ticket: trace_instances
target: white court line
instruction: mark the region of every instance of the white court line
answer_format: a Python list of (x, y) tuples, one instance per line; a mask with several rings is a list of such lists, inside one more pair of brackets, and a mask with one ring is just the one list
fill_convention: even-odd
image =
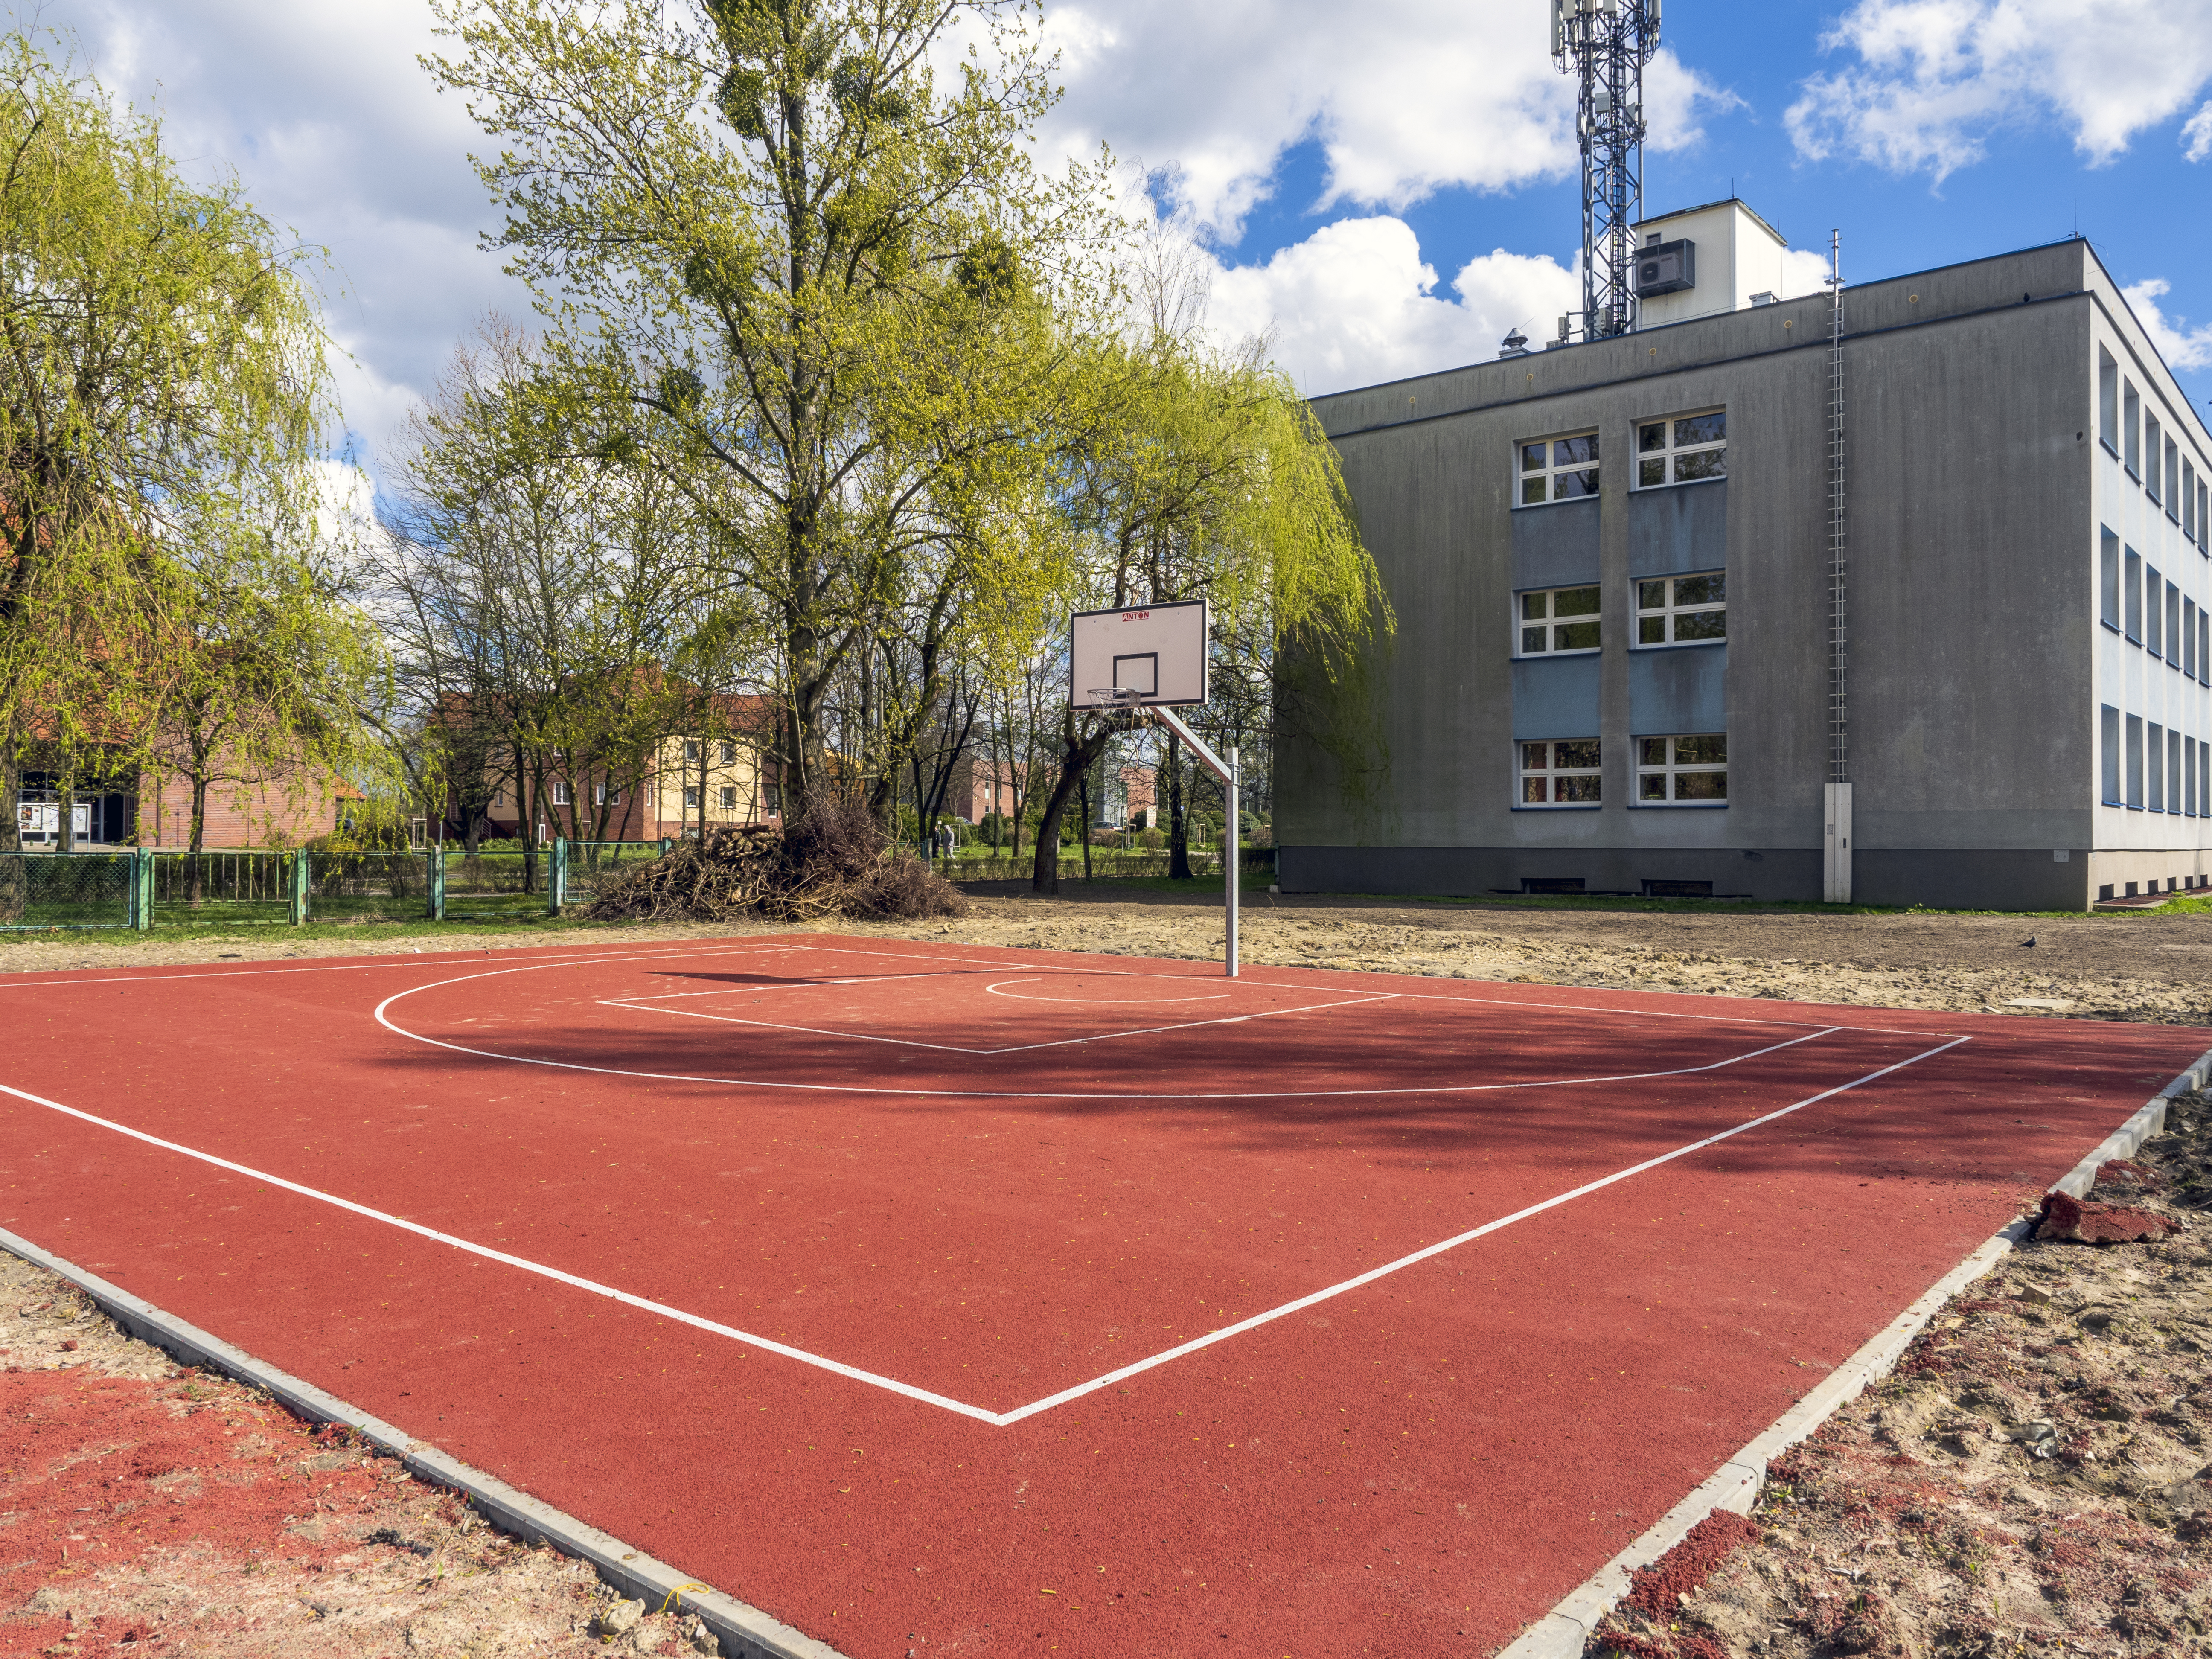
[[(1219, 992), (1201, 995), (1176, 997), (1127, 998), (1115, 1001), (1094, 998), (1061, 999), (1026, 995), (1004, 988), (1011, 985), (1045, 982), (1044, 975), (1004, 981), (985, 987), (986, 992), (1006, 999), (1066, 1006), (1096, 1006), (1115, 1007), (1174, 1002), (1191, 1002), (1226, 1000), (1227, 994)], [(1188, 981), (1190, 976), (1165, 975), (1155, 976), (1165, 981)]]
[[(385, 999), (374, 1010), (375, 1020), (394, 1034), (426, 1045), (495, 1060), (638, 1079), (691, 1082), (789, 1091), (955, 1099), (1082, 1100), (1211, 1100), (1328, 1099), (1481, 1092), (1652, 1079), (1717, 1070), (1851, 1027), (1828, 1026), (1757, 1049), (1703, 1065), (1662, 1071), (1504, 1084), (1444, 1085), (1382, 1089), (1197, 1092), (1066, 1091), (962, 1090), (788, 1081), (639, 1071), (557, 1060), (482, 1049), (424, 1036), (396, 1024), (386, 1012), (393, 1004), (416, 994), (485, 978), (571, 965), (556, 962), (491, 969), (408, 988)], [(1401, 995), (1387, 992), (1372, 1000)]]
[[(1280, 1015), (1308, 1012), (1395, 999), (1399, 993), (1378, 993), (1334, 1001), (1146, 1028), (993, 1048), (975, 1048), (926, 1042), (921, 1041), (800, 1026), (686, 1009), (659, 1008), (650, 1000), (603, 1000), (600, 1006), (627, 1008), (763, 1029), (954, 1054), (991, 1056), (1119, 1040), (1131, 1037), (1241, 1023)], [(955, 978), (956, 975), (901, 976)]]
[(97, 1127), (513, 1267), (995, 1426), (1006, 1426), (1364, 1285), (1443, 1253), (1818, 1103), (1972, 1040), (1961, 1036), (1813, 1096), (1577, 1187), (1286, 1304), (1011, 1411), (996, 1413), (819, 1355), (466, 1239), (4, 1085), (0, 1091)]

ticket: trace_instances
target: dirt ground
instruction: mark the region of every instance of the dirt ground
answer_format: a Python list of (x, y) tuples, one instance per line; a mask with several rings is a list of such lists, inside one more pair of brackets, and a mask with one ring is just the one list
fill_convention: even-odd
[[(2028, 1245), (1950, 1304), (1888, 1381), (1842, 1411), (1801, 1452), (1782, 1461), (1755, 1517), (1718, 1516), (1652, 1574), (1589, 1650), (1645, 1659), (1808, 1659), (1846, 1652), (1954, 1656), (2212, 1652), (2212, 1241), (2186, 1231), (2160, 1244)], [(237, 1384), (184, 1370), (117, 1331), (64, 1285), (0, 1255), (0, 1656), (124, 1651), (220, 1656), (713, 1651), (712, 1638), (684, 1614), (617, 1601), (582, 1565), (496, 1535), (453, 1499)], [(1252, 895), (1242, 929), (1245, 962), (1907, 1007), (2212, 1024), (2212, 915), (2050, 918), (1592, 912), (1279, 898)], [(842, 933), (1188, 959), (1218, 959), (1224, 929), (1215, 903), (1072, 883), (1055, 902), (1009, 890), (976, 892), (968, 916), (925, 924), (837, 924)], [(438, 955), (727, 937), (741, 929), (658, 926), (301, 939), (272, 928), (230, 941), (30, 938), (0, 944), (0, 973), (398, 951)], [(2115, 1194), (2188, 1224), (2212, 1202), (2212, 1102), (2192, 1097), (2138, 1159), (2163, 1188)]]

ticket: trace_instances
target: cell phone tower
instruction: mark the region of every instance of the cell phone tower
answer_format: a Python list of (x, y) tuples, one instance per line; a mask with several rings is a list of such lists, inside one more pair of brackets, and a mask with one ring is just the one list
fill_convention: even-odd
[(1626, 333), (1634, 324), (1632, 229), (1641, 216), (1641, 146), (1646, 130), (1642, 110), (1642, 70), (1658, 48), (1661, 28), (1660, 0), (1549, 0), (1553, 55), (1559, 70), (1578, 77), (1577, 130), (1581, 158), (1583, 223), (1583, 334), (1589, 341)]

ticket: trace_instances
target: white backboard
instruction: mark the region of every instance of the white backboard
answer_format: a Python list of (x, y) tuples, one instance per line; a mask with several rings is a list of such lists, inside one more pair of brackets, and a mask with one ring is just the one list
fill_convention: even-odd
[(1135, 690), (1142, 704), (1179, 706), (1205, 703), (1208, 688), (1208, 616), (1206, 601), (1194, 600), (1073, 614), (1071, 620), (1071, 704), (1077, 709), (1104, 708), (1116, 701), (1103, 694), (1112, 690)]

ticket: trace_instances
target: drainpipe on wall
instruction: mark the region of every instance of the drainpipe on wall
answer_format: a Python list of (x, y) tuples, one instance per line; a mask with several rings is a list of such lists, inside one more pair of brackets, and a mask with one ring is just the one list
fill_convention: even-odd
[(1831, 660), (1829, 776), (1824, 787), (1823, 899), (1829, 903), (1852, 902), (1852, 784), (1850, 780), (1847, 690), (1847, 628), (1844, 365), (1843, 353), (1844, 287), (1840, 270), (1840, 231), (1832, 231), (1831, 271), (1826, 283), (1832, 289), (1828, 510)]

